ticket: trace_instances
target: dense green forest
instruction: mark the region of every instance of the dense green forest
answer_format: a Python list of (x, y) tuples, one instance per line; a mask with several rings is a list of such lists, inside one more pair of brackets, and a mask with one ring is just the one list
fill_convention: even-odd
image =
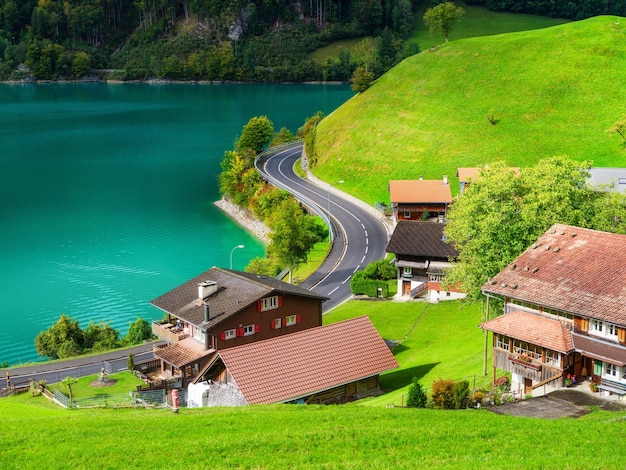
[[(0, 80), (34, 79), (39, 80), (71, 79), (85, 77), (131, 80), (162, 79), (187, 80), (225, 80), (271, 82), (323, 80), (349, 80), (357, 69), (377, 77), (407, 56), (420, 51), (414, 44), (405, 49), (404, 42), (411, 35), (425, 8), (440, 1), (432, 0), (199, 0), (0, 0)], [(567, 2), (514, 0), (466, 0), (470, 4), (484, 5), (493, 10), (531, 13), (577, 19), (602, 14), (626, 15), (626, 3), (621, 0), (572, 0)], [(343, 50), (338, 56), (321, 63), (311, 59), (311, 51), (344, 38), (366, 38), (355, 48)]]

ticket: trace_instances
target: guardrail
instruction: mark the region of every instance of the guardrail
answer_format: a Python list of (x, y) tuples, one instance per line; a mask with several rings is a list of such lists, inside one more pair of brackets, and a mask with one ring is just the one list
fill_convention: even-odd
[(329, 231), (329, 239), (334, 240), (334, 235), (331, 221), (327, 212), (327, 211), (318, 204), (306, 197), (298, 193), (292, 193), (288, 187), (284, 185), (261, 169), (258, 164), (261, 159), (267, 156), (275, 154), (284, 149), (298, 146), (303, 144), (302, 138), (294, 141), (288, 142), (277, 146), (271, 147), (259, 153), (254, 160), (254, 165), (257, 170), (266, 181), (279, 188), (289, 192), (297, 200), (307, 206), (311, 210), (321, 217), (328, 227)]

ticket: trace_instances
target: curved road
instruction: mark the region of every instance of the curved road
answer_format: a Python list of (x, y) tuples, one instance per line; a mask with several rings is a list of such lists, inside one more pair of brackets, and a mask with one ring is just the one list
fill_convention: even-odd
[(267, 181), (290, 192), (300, 201), (324, 218), (327, 223), (331, 220), (333, 245), (330, 255), (319, 271), (299, 285), (331, 298), (324, 303), (323, 309), (325, 313), (351, 297), (350, 278), (358, 270), (362, 269), (370, 263), (384, 257), (389, 233), (381, 215), (373, 208), (349, 196), (345, 195), (329, 184), (302, 178), (296, 174), (293, 168), (295, 163), (302, 155), (302, 144), (288, 146), (262, 154), (255, 163), (257, 169)]

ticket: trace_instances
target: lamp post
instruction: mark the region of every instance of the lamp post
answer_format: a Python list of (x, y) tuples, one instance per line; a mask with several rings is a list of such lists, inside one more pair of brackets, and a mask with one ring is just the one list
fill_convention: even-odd
[[(331, 218), (331, 190), (332, 184), (329, 183), (328, 188), (328, 210), (329, 234), (329, 244), (332, 243), (332, 232), (331, 223), (332, 225)], [(335, 184), (340, 184), (344, 183), (344, 180), (340, 180)]]
[(230, 255), (230, 268), (232, 271), (232, 264), (233, 254), (236, 249), (243, 249), (245, 245), (241, 244), (236, 246), (231, 250)]

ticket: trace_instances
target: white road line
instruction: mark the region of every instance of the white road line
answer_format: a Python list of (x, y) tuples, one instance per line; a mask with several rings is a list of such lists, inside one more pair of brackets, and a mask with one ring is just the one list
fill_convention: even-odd
[(367, 230), (365, 230), (365, 234), (366, 240), (368, 238), (368, 234)]
[(348, 277), (341, 283), (344, 284), (348, 281), (350, 280), (351, 276)]
[(361, 263), (363, 263), (366, 257), (365, 254), (362, 258)]
[(338, 285), (336, 288), (331, 291), (328, 295), (330, 296), (331, 295), (340, 288), (339, 287)]
[(363, 223), (361, 223), (361, 227), (362, 227), (364, 231), (365, 229), (365, 227)]
[(365, 254), (369, 253), (368, 252), (368, 248), (367, 243), (365, 249)]

